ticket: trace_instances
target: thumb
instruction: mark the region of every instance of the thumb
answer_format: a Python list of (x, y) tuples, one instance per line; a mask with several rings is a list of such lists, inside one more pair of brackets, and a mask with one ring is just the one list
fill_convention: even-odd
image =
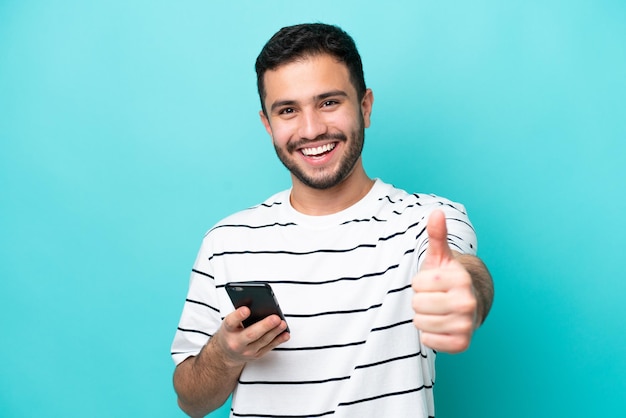
[(427, 225), (427, 232), (429, 241), (429, 245), (426, 254), (426, 258), (427, 262), (425, 267), (430, 268), (434, 268), (438, 267), (454, 258), (451, 250), (448, 244), (448, 235), (445, 214), (439, 210), (431, 212)]
[(231, 313), (224, 318), (223, 323), (224, 327), (230, 332), (236, 331), (242, 327), (242, 322), (250, 316), (250, 310), (247, 306), (242, 306)]

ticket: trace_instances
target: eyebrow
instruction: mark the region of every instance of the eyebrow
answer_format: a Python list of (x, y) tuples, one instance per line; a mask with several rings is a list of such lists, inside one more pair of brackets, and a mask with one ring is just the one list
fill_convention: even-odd
[[(348, 96), (346, 92), (341, 90), (335, 90), (323, 93), (313, 97), (314, 101), (320, 101), (332, 97), (338, 97), (336, 96), (346, 97)], [(279, 107), (296, 105), (297, 101), (293, 100), (279, 100), (281, 101), (274, 102), (271, 106), (270, 110), (273, 111)]]

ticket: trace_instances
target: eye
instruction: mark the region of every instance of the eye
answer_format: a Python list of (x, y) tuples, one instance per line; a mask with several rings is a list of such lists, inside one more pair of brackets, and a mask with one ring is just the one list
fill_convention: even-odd
[(292, 108), (284, 108), (277, 112), (281, 115), (287, 115), (292, 114), (296, 111)]
[(322, 107), (328, 107), (333, 106), (338, 104), (338, 101), (334, 100), (327, 100), (322, 103)]

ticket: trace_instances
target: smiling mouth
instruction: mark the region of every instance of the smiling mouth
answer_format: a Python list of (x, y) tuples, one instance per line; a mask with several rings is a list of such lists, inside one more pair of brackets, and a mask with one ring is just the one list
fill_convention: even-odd
[(303, 155), (310, 157), (320, 156), (331, 151), (332, 150), (336, 147), (336, 143), (331, 143), (320, 146), (308, 148), (303, 148), (299, 151), (301, 151)]

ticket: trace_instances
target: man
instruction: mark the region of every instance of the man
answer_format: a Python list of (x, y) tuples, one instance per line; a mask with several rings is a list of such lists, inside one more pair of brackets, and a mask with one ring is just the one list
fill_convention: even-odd
[[(311, 24), (283, 28), (268, 41), (256, 61), (257, 80), (262, 109), (260, 116), (281, 161), (291, 172), (292, 188), (275, 195), (259, 205), (224, 219), (207, 233), (192, 272), (188, 296), (172, 348), (176, 369), (173, 380), (181, 408), (191, 416), (203, 416), (222, 405), (232, 393), (232, 416), (259, 417), (304, 416), (369, 417), (434, 417), (433, 388), (435, 351), (460, 352), (468, 348), (474, 330), (485, 320), (493, 297), (492, 279), (483, 263), (475, 256), (476, 236), (462, 205), (435, 196), (410, 194), (367, 176), (361, 160), (365, 128), (369, 127), (374, 95), (365, 85), (361, 60), (351, 37), (335, 26)], [(244, 329), (241, 323), (251, 312), (245, 307), (234, 310), (223, 286), (236, 281), (269, 281), (289, 323), (290, 334), (285, 321), (274, 315)]]

